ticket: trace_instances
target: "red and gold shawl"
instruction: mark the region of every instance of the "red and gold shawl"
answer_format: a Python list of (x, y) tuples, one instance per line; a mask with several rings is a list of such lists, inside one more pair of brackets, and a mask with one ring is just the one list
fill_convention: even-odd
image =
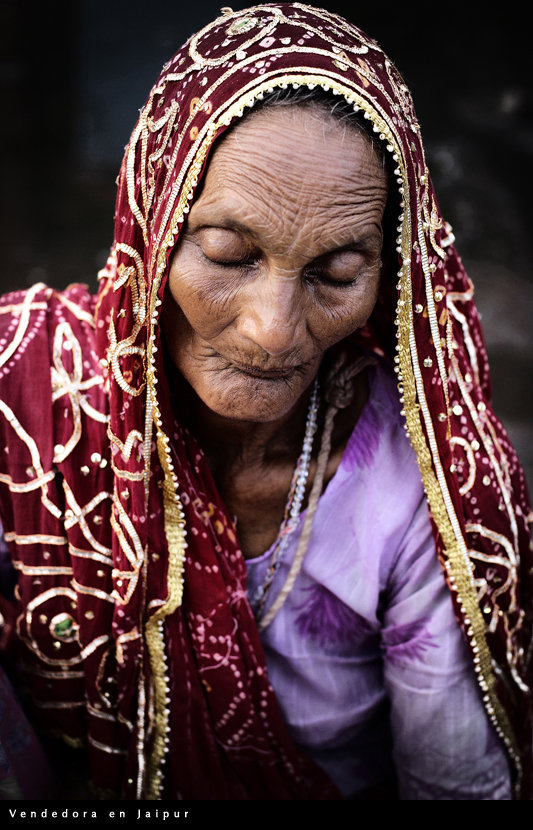
[[(349, 23), (327, 12), (297, 4), (278, 4), (224, 13), (185, 44), (165, 67), (150, 94), (127, 147), (119, 178), (113, 247), (95, 297), (80, 285), (57, 293), (42, 285), (3, 298), (0, 308), (0, 509), (5, 532), (18, 573), (18, 634), (33, 701), (47, 725), (73, 745), (88, 744), (94, 787), (126, 798), (287, 799), (336, 797), (327, 779), (290, 744), (268, 677), (263, 652), (247, 598), (245, 566), (231, 520), (219, 497), (200, 449), (172, 416), (159, 323), (170, 253), (177, 241), (215, 141), (268, 92), (279, 87), (321, 87), (343, 97), (365, 117), (393, 167), (400, 213), (397, 220), (396, 269), (378, 316), (397, 337), (393, 354), (406, 429), (415, 450), (430, 510), (436, 548), (475, 667), (486, 711), (509, 753), (519, 798), (531, 798), (531, 555), (525, 478), (506, 434), (491, 410), (489, 369), (472, 290), (436, 201), (411, 100), (402, 78), (378, 45)], [(378, 328), (365, 334), (379, 349)]]

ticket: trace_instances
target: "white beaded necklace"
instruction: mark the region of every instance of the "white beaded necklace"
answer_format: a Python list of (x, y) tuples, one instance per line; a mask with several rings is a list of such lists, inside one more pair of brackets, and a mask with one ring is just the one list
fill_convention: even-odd
[(294, 491), (291, 484), (285, 517), (293, 517), (293, 522), (289, 528), (289, 520), (285, 518), (278, 536), (270, 568), (264, 584), (257, 591), (258, 600), (255, 613), (259, 631), (263, 630), (270, 624), (285, 602), (291, 591), (300, 572), (310, 539), (314, 517), (322, 490), (332, 443), (334, 419), (338, 411), (349, 406), (353, 398), (354, 391), (353, 380), (365, 367), (376, 363), (376, 358), (370, 354), (363, 354), (352, 360), (346, 360), (346, 355), (341, 354), (328, 374), (325, 397), (328, 404), (324, 420), (320, 449), (317, 459), (316, 470), (301, 534), (293, 560), (283, 586), (268, 609), (264, 609), (266, 595), (280, 562), (290, 534), (297, 525), (308, 475), (312, 444), (316, 426), (318, 407), (318, 385), (316, 381), (310, 403), (302, 452), (293, 475)]
[(297, 527), (300, 515), (308, 477), (314, 436), (316, 432), (319, 406), (319, 383), (316, 377), (313, 387), (308, 409), (302, 450), (294, 469), (283, 519), (278, 534), (271, 557), (270, 565), (265, 580), (257, 589), (251, 602), (254, 613), (257, 619), (261, 616), (270, 587), (283, 558), (284, 553), (291, 535)]

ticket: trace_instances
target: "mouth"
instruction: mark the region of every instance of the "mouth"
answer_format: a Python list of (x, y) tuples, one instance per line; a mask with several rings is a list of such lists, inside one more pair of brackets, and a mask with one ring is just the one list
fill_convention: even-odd
[(233, 365), (238, 371), (251, 377), (269, 380), (273, 380), (286, 379), (290, 377), (300, 368), (296, 366), (278, 367), (266, 369), (251, 365), (245, 365), (233, 362)]

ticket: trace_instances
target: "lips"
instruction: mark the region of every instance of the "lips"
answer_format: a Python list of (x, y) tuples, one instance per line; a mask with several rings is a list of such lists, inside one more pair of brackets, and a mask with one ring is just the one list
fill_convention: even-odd
[(292, 377), (297, 373), (304, 372), (306, 368), (310, 365), (311, 361), (307, 360), (295, 363), (296, 354), (291, 355), (291, 362), (281, 363), (277, 365), (269, 365), (267, 360), (264, 364), (252, 362), (248, 363), (246, 360), (248, 355), (243, 354), (238, 356), (234, 355), (230, 356), (221, 352), (216, 351), (211, 347), (211, 357), (215, 359), (219, 362), (219, 366), (225, 370), (232, 370), (254, 378), (269, 380), (282, 380)]
[(286, 367), (278, 367), (266, 369), (255, 366), (245, 365), (234, 363), (233, 365), (241, 372), (250, 376), (262, 379), (268, 379), (272, 380), (288, 378), (296, 371), (297, 367), (292, 366)]

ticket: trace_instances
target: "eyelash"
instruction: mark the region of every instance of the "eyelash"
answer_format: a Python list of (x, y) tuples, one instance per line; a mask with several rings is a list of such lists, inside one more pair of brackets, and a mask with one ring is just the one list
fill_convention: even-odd
[(348, 288), (354, 286), (357, 281), (358, 277), (356, 276), (349, 280), (345, 281), (339, 281), (330, 279), (325, 276), (318, 273), (319, 274), (310, 274), (306, 274), (305, 277), (309, 282), (314, 282), (318, 281), (322, 284), (336, 288)]
[(252, 259), (247, 259), (231, 261), (220, 261), (212, 260), (207, 257), (208, 261), (214, 265), (219, 266), (223, 268), (242, 269), (249, 267), (255, 264), (256, 260)]
[[(354, 286), (358, 278), (356, 275), (353, 279), (346, 281), (340, 281), (332, 280), (319, 273), (306, 273), (304, 276), (306, 280), (313, 283), (320, 282), (321, 284), (335, 288), (348, 288)], [(206, 259), (212, 264), (221, 268), (226, 269), (238, 270), (242, 272), (247, 268), (254, 265), (256, 261), (255, 259), (230, 261), (225, 262), (213, 260), (206, 256)]]

